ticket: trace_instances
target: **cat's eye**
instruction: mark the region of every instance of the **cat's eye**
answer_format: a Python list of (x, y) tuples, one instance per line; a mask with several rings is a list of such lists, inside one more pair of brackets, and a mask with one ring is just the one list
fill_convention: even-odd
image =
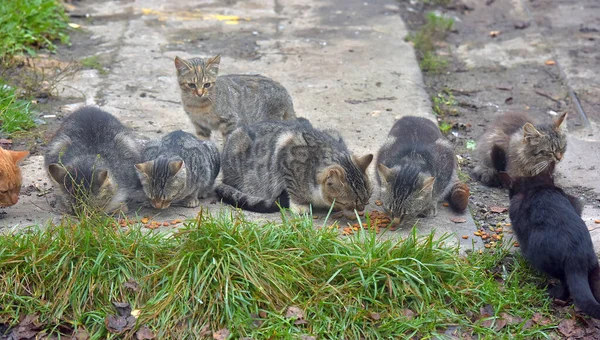
[(197, 88), (195, 87), (197, 86), (193, 83), (189, 83), (187, 84), (188, 86), (189, 87), (193, 89)]
[(0, 194), (8, 194), (8, 190), (2, 190), (1, 192), (0, 190)]
[(211, 83), (206, 83), (202, 86), (205, 88), (209, 88), (211, 85)]

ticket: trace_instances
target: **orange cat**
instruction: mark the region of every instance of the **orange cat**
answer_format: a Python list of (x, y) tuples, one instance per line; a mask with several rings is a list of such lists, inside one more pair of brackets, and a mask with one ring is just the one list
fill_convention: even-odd
[(20, 169), (17, 163), (30, 154), (28, 151), (15, 151), (5, 150), (0, 147), (0, 207), (4, 207), (11, 206), (17, 203), (21, 186), (22, 179)]

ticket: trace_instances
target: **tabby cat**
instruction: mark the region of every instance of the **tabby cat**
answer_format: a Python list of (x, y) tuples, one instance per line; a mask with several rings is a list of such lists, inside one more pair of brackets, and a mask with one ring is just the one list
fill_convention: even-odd
[(274, 80), (258, 75), (226, 75), (218, 76), (220, 60), (220, 55), (208, 59), (194, 58), (187, 60), (176, 57), (175, 63), (184, 109), (195, 126), (197, 135), (203, 139), (209, 139), (212, 130), (220, 130), (223, 136), (227, 136), (238, 125), (246, 125), (267, 120), (289, 120), (296, 119), (292, 99), (285, 88)]
[(172, 205), (179, 205), (187, 207), (197, 207), (199, 203), (199, 196), (203, 197), (211, 191), (220, 168), (220, 161), (218, 149), (212, 141), (201, 141), (191, 134), (179, 130), (170, 133), (160, 140), (152, 141), (147, 144), (142, 156), (143, 163), (135, 164), (137, 173), (140, 179), (145, 193), (153, 207), (159, 209), (165, 209)]
[(0, 147), (0, 207), (6, 207), (14, 205), (18, 202), (22, 179), (21, 171), (18, 165), (20, 161), (30, 154), (28, 151), (14, 151), (6, 150)]
[(371, 187), (366, 170), (372, 159), (371, 153), (360, 158), (351, 155), (340, 135), (336, 131), (315, 129), (307, 120), (301, 118), (293, 121), (271, 121), (238, 128), (230, 136), (224, 146), (222, 161), (223, 183), (216, 188), (217, 195), (225, 202), (247, 210), (262, 212), (272, 212), (279, 211), (278, 204), (298, 213), (308, 212), (311, 204), (314, 208), (329, 208), (333, 203), (333, 208), (340, 211), (339, 215), (351, 218), (355, 216), (354, 210), (363, 211), (371, 195)]
[(485, 133), (478, 144), (476, 153), (479, 163), (474, 170), (474, 177), (489, 186), (498, 186), (500, 183), (491, 159), (491, 150), (495, 144), (507, 153), (507, 171), (513, 177), (521, 177), (534, 176), (541, 172), (553, 162), (560, 162), (565, 154), (567, 144), (566, 135), (564, 131), (566, 113), (562, 114), (554, 123), (535, 125), (531, 123), (531, 119), (526, 114), (514, 113), (506, 113), (497, 120), (490, 131)]
[(595, 319), (600, 317), (600, 267), (589, 232), (585, 223), (580, 217), (582, 208), (581, 204), (577, 198), (566, 194), (563, 190), (555, 186), (552, 174), (555, 162), (553, 162), (537, 175), (529, 177), (512, 177), (505, 172), (506, 154), (499, 146), (493, 146), (491, 157), (503, 185), (509, 188), (510, 205), (509, 213), (513, 229), (519, 243), (521, 252), (531, 265), (538, 270), (561, 281), (561, 285), (554, 286), (549, 292), (553, 297), (565, 300), (571, 295), (576, 306)]
[(50, 143), (45, 158), (45, 163), (49, 176), (53, 180), (58, 201), (63, 207), (77, 214), (84, 212), (84, 209), (100, 210), (110, 213), (120, 211), (127, 212), (127, 202), (133, 199), (137, 201), (141, 199), (137, 193), (141, 191), (141, 185), (136, 173), (134, 165), (140, 162), (143, 142), (135, 137), (132, 131), (124, 126), (110, 114), (94, 107), (82, 107), (66, 118)]
[(391, 229), (395, 229), (401, 225), (413, 223), (416, 218), (436, 215), (436, 206), (438, 201), (443, 198), (448, 198), (451, 207), (457, 211), (464, 211), (468, 205), (469, 190), (466, 184), (458, 182), (454, 151), (451, 145), (443, 136), (434, 122), (422, 117), (406, 116), (397, 121), (392, 128), (386, 141), (379, 151), (377, 159), (377, 180), (380, 186), (383, 206), (387, 213), (391, 215), (392, 221)]

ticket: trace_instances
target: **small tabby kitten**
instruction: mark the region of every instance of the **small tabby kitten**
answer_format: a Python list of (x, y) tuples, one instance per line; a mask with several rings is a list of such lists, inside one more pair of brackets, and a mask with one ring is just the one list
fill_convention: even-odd
[(554, 287), (549, 291), (550, 295), (561, 300), (567, 300), (570, 294), (573, 298), (575, 305), (589, 315), (600, 319), (600, 267), (589, 232), (585, 223), (580, 217), (582, 208), (581, 204), (577, 198), (566, 194), (563, 190), (555, 186), (552, 174), (555, 162), (553, 162), (537, 175), (529, 177), (512, 177), (503, 171), (506, 164), (505, 151), (495, 145), (492, 150), (492, 159), (499, 173), (500, 182), (509, 189), (510, 204), (509, 213), (512, 226), (520, 246), (521, 253), (534, 268), (560, 280), (561, 284)]
[(513, 177), (527, 177), (536, 175), (544, 170), (552, 162), (561, 162), (567, 147), (566, 135), (563, 128), (566, 124), (566, 113), (562, 114), (554, 123), (548, 124), (533, 125), (526, 114), (505, 113), (494, 124), (491, 131), (485, 133), (478, 144), (476, 153), (479, 163), (474, 170), (474, 177), (486, 185), (491, 186), (498, 186), (500, 183), (491, 159), (491, 150), (495, 144), (507, 153), (507, 172)]
[(5, 150), (0, 147), (0, 207), (6, 207), (14, 205), (18, 202), (22, 180), (21, 171), (18, 165), (20, 161), (30, 154), (28, 151), (15, 151)]
[(395, 229), (402, 224), (411, 224), (417, 217), (436, 216), (436, 203), (443, 198), (448, 198), (451, 207), (458, 211), (464, 211), (468, 205), (469, 190), (467, 185), (458, 181), (454, 151), (451, 145), (443, 136), (434, 122), (422, 117), (406, 116), (397, 121), (392, 128), (385, 143), (379, 151), (377, 159), (378, 166), (377, 179), (380, 186), (384, 209), (391, 215), (392, 221), (391, 229)]
[(45, 163), (49, 176), (53, 180), (59, 204), (76, 214), (83, 213), (88, 209), (110, 213), (121, 211), (127, 212), (127, 201), (141, 199), (136, 193), (140, 191), (141, 185), (135, 171), (134, 165), (140, 162), (143, 142), (135, 138), (133, 131), (123, 125), (110, 114), (94, 107), (82, 107), (66, 118), (50, 143), (45, 158)]
[(201, 141), (191, 134), (179, 130), (170, 133), (160, 140), (152, 141), (147, 144), (142, 156), (143, 163), (135, 164), (136, 170), (141, 182), (145, 193), (153, 207), (159, 209), (165, 209), (173, 204), (188, 207), (198, 207), (199, 199), (211, 191), (220, 168), (220, 161), (218, 149), (212, 141)]
[(290, 120), (296, 118), (291, 97), (283, 86), (275, 81), (266, 77), (258, 75), (227, 75), (217, 76), (220, 62), (220, 55), (208, 59), (196, 58), (186, 60), (176, 57), (175, 63), (184, 109), (195, 126), (197, 135), (203, 139), (209, 139), (212, 130), (220, 130), (224, 137), (233, 131), (237, 125), (247, 125), (266, 120)]
[(223, 183), (216, 188), (217, 195), (227, 203), (249, 210), (260, 212), (272, 212), (279, 211), (278, 202), (284, 207), (289, 207), (293, 212), (301, 213), (309, 211), (311, 205), (315, 208), (329, 208), (334, 203), (334, 210), (341, 210), (339, 214), (351, 218), (355, 216), (354, 210), (363, 211), (371, 195), (371, 187), (366, 170), (372, 159), (372, 154), (361, 157), (352, 156), (341, 137), (334, 131), (316, 129), (304, 118), (293, 121), (271, 121), (238, 128), (229, 137), (224, 146), (222, 163)]

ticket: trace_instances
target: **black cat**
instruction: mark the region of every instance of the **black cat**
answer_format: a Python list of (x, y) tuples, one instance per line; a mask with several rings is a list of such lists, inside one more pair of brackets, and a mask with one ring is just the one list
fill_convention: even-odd
[(555, 186), (552, 175), (554, 163), (537, 176), (512, 178), (505, 172), (506, 155), (502, 149), (495, 146), (491, 153), (493, 161), (503, 185), (509, 189), (510, 204), (509, 215), (523, 255), (534, 268), (560, 280), (562, 284), (555, 287), (549, 292), (553, 297), (565, 300), (571, 295), (576, 306), (590, 316), (600, 319), (600, 304), (597, 300), (600, 296), (600, 267), (588, 229), (581, 217), (582, 206), (578, 199), (565, 193), (562, 189)]

